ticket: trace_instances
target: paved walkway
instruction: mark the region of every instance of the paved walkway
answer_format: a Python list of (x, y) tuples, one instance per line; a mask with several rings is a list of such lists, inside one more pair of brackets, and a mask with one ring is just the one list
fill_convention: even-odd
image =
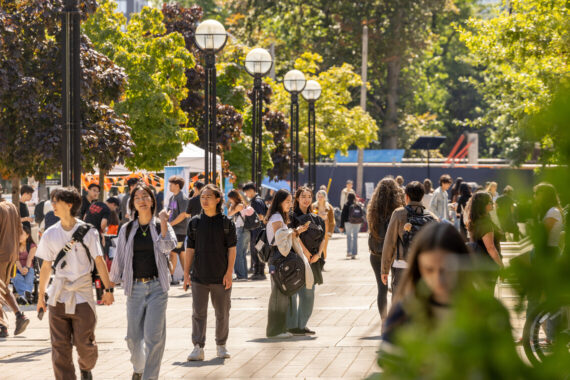
[[(280, 341), (266, 339), (267, 306), (270, 289), (269, 281), (245, 282), (234, 282), (228, 347), (233, 357), (224, 361), (215, 358), (214, 324), (214, 309), (209, 309), (205, 362), (187, 363), (186, 358), (191, 350), (191, 294), (183, 291), (181, 286), (171, 288), (167, 313), (167, 341), (161, 369), (161, 379), (195, 379), (208, 378), (219, 379), (242, 378), (349, 378), (360, 379), (380, 371), (376, 363), (376, 351), (379, 344), (380, 320), (376, 304), (376, 283), (369, 261), (365, 234), (360, 234), (358, 260), (345, 260), (345, 239), (343, 235), (335, 235), (329, 246), (329, 256), (325, 269), (323, 286), (317, 286), (315, 309), (308, 326), (317, 332), (316, 337), (301, 337)], [(0, 379), (29, 378), (31, 370), (35, 379), (53, 379), (47, 317), (39, 322), (32, 307), (27, 307), (31, 322), (26, 332), (20, 336), (0, 340)], [(99, 360), (93, 372), (95, 379), (130, 379), (132, 372), (129, 353), (124, 340), (127, 326), (125, 300), (122, 289), (115, 293), (116, 303), (109, 307), (97, 306), (98, 324), (96, 333), (99, 349)], [(12, 334), (14, 319), (11, 313), (11, 330)]]

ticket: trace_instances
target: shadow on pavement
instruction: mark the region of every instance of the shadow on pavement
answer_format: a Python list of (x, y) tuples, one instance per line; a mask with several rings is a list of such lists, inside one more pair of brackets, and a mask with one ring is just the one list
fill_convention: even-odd
[(213, 358), (209, 360), (199, 361), (191, 361), (179, 362), (175, 362), (171, 363), (175, 366), (184, 367), (199, 367), (212, 366), (223, 365), (225, 361), (225, 359), (219, 358)]
[(0, 363), (5, 364), (12, 363), (29, 362), (39, 360), (37, 357), (45, 355), (51, 353), (51, 348), (44, 348), (40, 349), (30, 352), (21, 354), (21, 355), (11, 357), (7, 359), (0, 360)]
[(264, 343), (287, 342), (296, 341), (308, 341), (315, 340), (318, 338), (314, 336), (293, 336), (295, 337), (281, 339), (277, 338), (260, 338), (249, 340), (247, 342)]
[(380, 341), (381, 340), (381, 336), (372, 336), (368, 337), (364, 337), (358, 338), (361, 340), (376, 340)]

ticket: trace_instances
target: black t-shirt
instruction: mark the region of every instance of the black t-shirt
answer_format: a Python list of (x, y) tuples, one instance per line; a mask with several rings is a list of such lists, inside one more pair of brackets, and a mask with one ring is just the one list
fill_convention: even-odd
[(200, 214), (202, 210), (202, 207), (200, 201), (200, 195), (197, 195), (189, 199), (186, 213), (191, 215), (191, 218)]
[(87, 213), (92, 202), (89, 201), (86, 196), (82, 196), (82, 201), (80, 210), (79, 214), (79, 218), (83, 221)]
[(224, 219), (228, 218), (222, 214), (218, 214), (213, 217), (210, 217), (203, 213), (193, 218), (193, 220), (198, 218), (196, 229), (192, 234), (191, 230), (196, 222), (190, 221), (188, 229), (188, 234), (187, 247), (195, 249), (194, 258), (191, 274), (191, 280), (201, 284), (222, 284), (224, 276), (228, 268), (228, 249), (236, 246), (237, 242), (236, 228), (234, 222), (228, 219), (229, 225), (229, 230), (226, 236), (224, 229)]
[(87, 223), (91, 224), (96, 227), (99, 232), (101, 232), (101, 224), (103, 219), (107, 219), (109, 222), (111, 212), (110, 208), (103, 202), (92, 202), (85, 216), (84, 221)]
[(502, 233), (498, 227), (492, 222), (491, 218), (487, 216), (480, 219), (475, 222), (473, 226), (472, 233), (472, 240), (477, 243), (479, 249), (488, 255), (488, 252), (484, 243), (482, 239), (488, 232), (493, 232), (494, 244), (500, 256), (501, 252), (500, 241), (501, 241)]
[[(154, 247), (149, 225), (144, 226), (139, 226), (134, 236), (133, 253), (133, 278), (141, 278), (158, 276), (158, 270), (154, 253)], [(146, 236), (143, 235), (143, 231), (146, 231)]]
[[(20, 202), (19, 205), (20, 213), (20, 217), (23, 218), (28, 217), (30, 216), (29, 211), (29, 210), (26, 204), (22, 202)], [(27, 222), (22, 222), (22, 224), (27, 226), (31, 228), (31, 223), (26, 221)]]

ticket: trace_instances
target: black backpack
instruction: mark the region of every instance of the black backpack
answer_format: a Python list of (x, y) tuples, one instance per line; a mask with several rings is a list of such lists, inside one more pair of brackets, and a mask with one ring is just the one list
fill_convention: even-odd
[(302, 225), (309, 221), (310, 221), (309, 228), (299, 236), (304, 245), (308, 249), (311, 254), (316, 254), (325, 236), (325, 231), (322, 226), (319, 222), (320, 217), (313, 214), (303, 214), (305, 215), (295, 216), (298, 225)]
[(425, 208), (422, 206), (414, 206), (422, 209), (422, 214), (417, 214), (411, 206), (405, 206), (407, 213), (407, 223), (411, 224), (411, 229), (408, 231), (404, 230), (402, 238), (398, 237), (401, 243), (403, 250), (403, 255), (400, 255), (399, 248), (399, 244), (397, 245), (398, 249), (397, 255), (399, 260), (403, 259), (403, 260), (407, 261), (407, 256), (409, 248), (413, 239), (422, 228), (435, 220), (431, 214), (424, 212)]
[(360, 224), (364, 222), (364, 213), (363, 209), (361, 205), (357, 203), (353, 204), (349, 206), (348, 218), (348, 222), (352, 224)]
[(283, 256), (279, 252), (275, 252), (272, 262), (274, 269), (271, 273), (274, 281), (280, 292), (286, 296), (290, 296), (296, 293), (301, 287), (305, 285), (305, 265), (302, 258), (292, 250), (287, 256)]
[(255, 230), (261, 227), (263, 225), (262, 224), (256, 212), (254, 211), (255, 212), (251, 215), (243, 217), (241, 213), (238, 213), (239, 217), (244, 221), (244, 228), (246, 231), (250, 231)]
[(268, 242), (267, 237), (266, 228), (264, 228), (260, 234), (259, 232), (254, 249), (256, 254), (261, 262), (266, 263), (268, 262), (272, 254), (274, 247), (275, 238), (274, 237), (271, 243)]

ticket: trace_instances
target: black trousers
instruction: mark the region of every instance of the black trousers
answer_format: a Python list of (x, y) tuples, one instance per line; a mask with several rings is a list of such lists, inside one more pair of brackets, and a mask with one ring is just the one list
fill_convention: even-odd
[(287, 332), (287, 315), (289, 307), (291, 303), (291, 297), (284, 295), (278, 288), (272, 277), (271, 278), (271, 290), (268, 308), (268, 318), (266, 330), (266, 337), (272, 337)]
[(252, 267), (254, 274), (265, 274), (265, 263), (261, 262), (255, 252), (255, 247), (257, 238), (262, 231), (262, 229), (250, 230), (251, 237), (250, 242), (250, 252)]
[(387, 300), (388, 286), (383, 284), (381, 277), (381, 264), (382, 256), (375, 254), (370, 254), (370, 262), (375, 275), (378, 289), (377, 300), (378, 310), (383, 321), (386, 317), (387, 309)]
[(396, 295), (398, 291), (398, 288), (402, 279), (403, 275), (406, 270), (406, 269), (391, 267), (392, 273), (392, 281), (391, 285), (392, 289), (392, 293), (391, 300), (393, 306), (394, 304), (395, 295)]

